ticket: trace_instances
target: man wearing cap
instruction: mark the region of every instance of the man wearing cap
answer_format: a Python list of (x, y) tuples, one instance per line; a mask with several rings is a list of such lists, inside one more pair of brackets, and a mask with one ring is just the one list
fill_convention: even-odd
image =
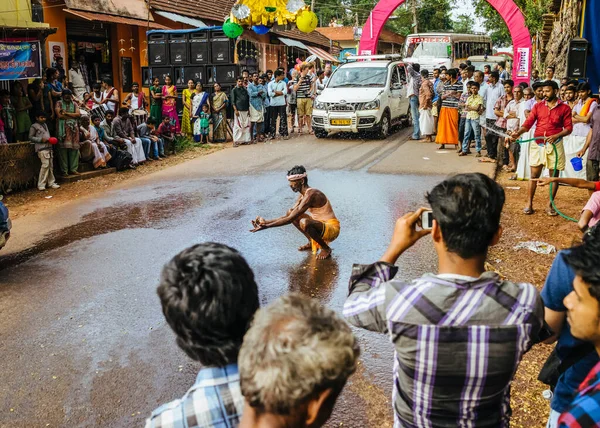
[[(573, 131), (572, 113), (570, 107), (557, 98), (558, 84), (550, 79), (543, 83), (544, 101), (535, 104), (526, 120), (518, 130), (511, 133), (511, 141), (515, 140), (531, 129), (534, 124), (537, 125), (533, 136), (545, 138), (535, 142), (538, 144), (530, 144), (529, 159), (532, 180), (529, 181), (529, 195), (528, 204), (523, 211), (527, 215), (534, 214), (533, 201), (537, 185), (536, 179), (540, 177), (543, 167), (549, 168), (550, 177), (557, 177), (560, 171), (565, 169), (565, 154), (562, 139)], [(553, 209), (551, 200), (546, 213), (555, 217), (558, 213)], [(552, 187), (552, 200), (556, 197), (558, 185)]]
[(317, 259), (327, 259), (331, 254), (331, 249), (328, 244), (335, 240), (339, 236), (340, 224), (327, 197), (319, 190), (309, 187), (306, 170), (303, 166), (295, 166), (288, 172), (287, 177), (292, 191), (300, 195), (294, 206), (289, 210), (285, 216), (271, 220), (266, 220), (260, 216), (252, 221), (254, 228), (250, 232), (256, 232), (264, 229), (292, 224), (310, 241), (306, 244), (300, 247), (298, 251), (307, 251), (312, 249), (314, 255), (320, 247)]

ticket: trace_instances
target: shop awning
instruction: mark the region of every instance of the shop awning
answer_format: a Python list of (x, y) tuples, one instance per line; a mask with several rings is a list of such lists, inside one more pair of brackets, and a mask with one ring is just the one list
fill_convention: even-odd
[(92, 21), (105, 22), (151, 28), (156, 29), (170, 29), (167, 27), (152, 21), (148, 21), (137, 19), (105, 14), (93, 13), (78, 10), (66, 9), (62, 10), (66, 12), (88, 21)]
[(185, 16), (170, 12), (164, 11), (154, 11), (154, 13), (164, 17), (172, 21), (190, 25), (197, 28), (203, 28), (207, 26), (203, 21)]
[(307, 51), (309, 50), (309, 48), (301, 42), (296, 40), (291, 39), (279, 36), (278, 37), (278, 38), (281, 42), (290, 47), (294, 47)]
[(340, 62), (338, 58), (336, 58), (327, 52), (322, 49), (315, 47), (311, 46), (307, 46), (307, 50), (313, 55), (315, 55), (322, 60), (329, 62), (338, 63)]

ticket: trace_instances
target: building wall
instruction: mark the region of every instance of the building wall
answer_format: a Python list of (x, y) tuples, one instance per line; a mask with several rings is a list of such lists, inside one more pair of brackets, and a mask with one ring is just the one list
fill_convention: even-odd
[[(46, 43), (47, 63), (49, 67), (51, 64), (51, 53), (48, 47), (48, 42), (61, 42), (64, 44), (64, 48), (67, 49), (66, 17), (66, 13), (62, 11), (63, 7), (57, 7), (56, 2), (45, 0), (43, 0), (44, 12), (44, 21), (49, 24), (50, 27), (57, 28), (57, 32), (48, 36)], [(65, 69), (68, 69), (68, 58), (65, 56), (64, 61)]]
[(31, 0), (0, 0), (0, 26), (26, 28), (39, 27), (43, 28), (48, 26), (47, 24), (34, 22), (32, 21), (31, 4)]

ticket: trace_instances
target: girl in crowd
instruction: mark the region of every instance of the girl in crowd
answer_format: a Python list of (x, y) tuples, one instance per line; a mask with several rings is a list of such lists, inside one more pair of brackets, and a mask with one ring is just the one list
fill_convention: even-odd
[(195, 86), (194, 82), (191, 78), (187, 83), (188, 87), (182, 91), (183, 110), (181, 128), (181, 133), (188, 136), (192, 135), (192, 128), (190, 119), (192, 110), (192, 101), (193, 95), (195, 91)]
[(167, 75), (165, 78), (165, 84), (162, 88), (162, 113), (163, 117), (166, 116), (171, 118), (171, 124), (174, 126), (175, 134), (179, 134), (181, 130), (176, 106), (177, 96), (177, 88), (173, 85), (171, 76)]
[(33, 107), (25, 93), (21, 81), (15, 81), (12, 90), (11, 102), (15, 110), (16, 128), (16, 141), (28, 141), (29, 130), (32, 124), (29, 114), (29, 110)]
[(63, 87), (60, 81), (58, 80), (59, 76), (59, 72), (54, 68), (48, 68), (46, 71), (46, 85), (44, 89), (44, 108), (48, 118), (48, 127), (52, 136), (54, 130), (57, 117), (55, 110), (56, 103), (61, 100)]
[(199, 80), (196, 84), (195, 91), (193, 95), (192, 105), (192, 109), (194, 121), (193, 126), (193, 132), (194, 138), (196, 142), (200, 142), (201, 138), (201, 124), (200, 117), (203, 110), (203, 105), (208, 105), (210, 110), (209, 98), (209, 94), (203, 90), (202, 84)]
[(160, 85), (160, 81), (158, 77), (153, 77), (153, 85), (149, 87), (150, 93), (150, 115), (159, 125), (162, 121), (162, 89)]
[(44, 111), (44, 105), (43, 101), (44, 87), (41, 79), (36, 79), (28, 85), (27, 90), (28, 97), (30, 102), (32, 106), (29, 112), (30, 119), (33, 124), (35, 122), (39, 114)]
[(213, 143), (224, 143), (227, 139), (227, 127), (228, 129), (226, 114), (226, 109), (228, 101), (226, 94), (222, 91), (219, 83), (214, 83), (214, 91), (211, 102), (213, 118)]

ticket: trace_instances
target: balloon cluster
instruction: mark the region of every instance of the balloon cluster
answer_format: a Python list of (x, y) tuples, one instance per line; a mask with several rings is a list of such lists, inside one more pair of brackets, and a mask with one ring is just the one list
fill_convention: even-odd
[(303, 0), (238, 0), (232, 8), (230, 17), (223, 23), (223, 30), (226, 36), (230, 38), (237, 38), (242, 34), (245, 28), (251, 28), (255, 33), (260, 35), (268, 33), (273, 25), (284, 26), (295, 24), (298, 29), (306, 34), (314, 31), (318, 24), (318, 19), (315, 13), (311, 11)]

